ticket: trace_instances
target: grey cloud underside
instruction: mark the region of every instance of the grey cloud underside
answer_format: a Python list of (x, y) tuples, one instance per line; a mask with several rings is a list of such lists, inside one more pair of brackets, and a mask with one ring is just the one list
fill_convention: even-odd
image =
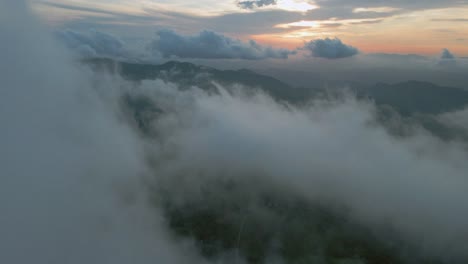
[(201, 31), (198, 35), (188, 36), (180, 35), (173, 31), (169, 30), (162, 30), (157, 33), (158, 37), (150, 45), (151, 50), (161, 53), (163, 57), (168, 58), (174, 56), (181, 58), (197, 58), (220, 59), (241, 59), (254, 60), (272, 58), (286, 59), (289, 56), (297, 52), (285, 49), (273, 49), (275, 48), (260, 45), (252, 40), (245, 42), (227, 37), (223, 35), (210, 31)]
[(261, 7), (265, 6), (276, 5), (277, 1), (275, 0), (258, 0), (254, 1), (240, 1), (236, 4), (241, 8), (246, 9), (253, 9), (257, 7)]
[(101, 57), (129, 60), (143, 60), (148, 61), (161, 59), (161, 57), (168, 58), (174, 57), (183, 58), (222, 59), (234, 59), (257, 60), (270, 58), (279, 59), (286, 59), (291, 55), (296, 54), (296, 50), (280, 49), (273, 48), (269, 46), (263, 46), (252, 40), (246, 41), (235, 39), (210, 31), (205, 30), (196, 35), (181, 35), (171, 30), (165, 29), (157, 32), (157, 36), (152, 42), (146, 42), (147, 51), (142, 50), (138, 51), (130, 51), (127, 43), (114, 36), (93, 29), (86, 33), (70, 30), (60, 31), (56, 33), (56, 37), (70, 49), (84, 58)]
[(440, 61), (438, 62), (438, 66), (446, 67), (453, 68), (451, 67), (456, 67), (458, 63), (457, 58), (449, 49), (445, 48), (444, 48), (441, 53), (440, 57)]
[(455, 59), (455, 57), (449, 50), (445, 48), (445, 49), (442, 50), (441, 59), (447, 59), (452, 60), (450, 59)]
[(125, 52), (124, 43), (119, 39), (109, 34), (105, 33), (95, 30), (90, 30), (88, 34), (77, 32), (70, 30), (58, 32), (57, 31), (56, 35), (67, 47), (73, 50), (78, 52), (81, 56), (88, 57), (104, 56), (105, 57), (120, 57), (124, 56)]
[(311, 52), (311, 56), (316, 57), (331, 59), (338, 59), (342, 58), (351, 57), (359, 53), (358, 49), (352, 46), (344, 44), (340, 39), (337, 38), (333, 39), (327, 38), (325, 39), (319, 39), (311, 41), (305, 44), (304, 50), (305, 49)]

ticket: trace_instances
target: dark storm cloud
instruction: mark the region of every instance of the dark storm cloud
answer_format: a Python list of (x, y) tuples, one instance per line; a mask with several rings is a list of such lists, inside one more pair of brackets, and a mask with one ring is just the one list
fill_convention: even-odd
[(255, 1), (238, 1), (237, 4), (240, 8), (247, 9), (253, 9), (257, 7), (260, 7), (272, 5), (276, 5), (277, 0), (257, 0)]
[(180, 35), (171, 30), (162, 30), (157, 32), (158, 38), (153, 41), (150, 46), (152, 51), (161, 53), (162, 56), (167, 58), (174, 56), (181, 58), (196, 58), (219, 59), (239, 59), (256, 60), (270, 58), (276, 58), (285, 59), (289, 56), (297, 52), (285, 49), (277, 49), (267, 46), (262, 46), (252, 40), (245, 42), (206, 30), (201, 32), (197, 35), (187, 36)]
[(344, 44), (340, 39), (336, 38), (334, 39), (327, 38), (323, 39), (319, 39), (311, 41), (305, 44), (304, 49), (305, 49), (311, 52), (311, 56), (316, 57), (331, 59), (337, 59), (349, 57), (353, 56), (359, 53), (358, 49), (352, 46)]

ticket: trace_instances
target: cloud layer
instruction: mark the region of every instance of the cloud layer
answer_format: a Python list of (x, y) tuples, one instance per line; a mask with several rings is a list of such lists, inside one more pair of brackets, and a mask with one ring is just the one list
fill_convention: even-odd
[(277, 49), (270, 47), (261, 45), (252, 40), (247, 42), (243, 42), (237, 39), (233, 39), (214, 32), (205, 30), (201, 32), (197, 35), (189, 36), (180, 35), (171, 30), (162, 30), (157, 33), (157, 38), (151, 43), (150, 47), (152, 51), (161, 53), (163, 57), (168, 58), (173, 56), (181, 58), (194, 58), (217, 59), (237, 59), (256, 60), (270, 58), (285, 59), (296, 52), (286, 49)]
[[(347, 216), (376, 230), (381, 227), (388, 228), (403, 239), (399, 243), (414, 245), (423, 256), (439, 258), (451, 263), (467, 258), (466, 222), (468, 218), (467, 196), (468, 180), (466, 176), (467, 167), (464, 161), (468, 156), (466, 150), (456, 144), (444, 143), (422, 132), (408, 138), (395, 138), (374, 122), (374, 109), (371, 105), (350, 99), (334, 102), (315, 102), (311, 106), (302, 108), (280, 105), (263, 95), (247, 96), (241, 92), (232, 95), (220, 88), (220, 95), (210, 95), (195, 89), (183, 92), (174, 91), (173, 87), (157, 86), (151, 82), (145, 82), (143, 92), (165, 111), (166, 115), (157, 121), (156, 129), (162, 145), (155, 148), (158, 180), (171, 182), (178, 201), (186, 199), (190, 201), (211, 180), (229, 181), (244, 180), (253, 182), (259, 177), (266, 182), (279, 185), (283, 189), (305, 196), (311, 202), (323, 203), (332, 208), (346, 208)], [(383, 233), (375, 232), (382, 241), (387, 239)]]
[(83, 32), (68, 29), (66, 30), (56, 32), (55, 37), (61, 42), (65, 44), (65, 46), (78, 55), (82, 57), (88, 58), (101, 57), (118, 59), (129, 60), (134, 60), (139, 59), (142, 55), (144, 51), (137, 52), (129, 49), (128, 45), (119, 38), (111, 34), (94, 29)]
[[(36, 263), (41, 264), (64, 263), (72, 264), (87, 263), (91, 264), (106, 263), (124, 264), (133, 263), (197, 263), (196, 256), (186, 259), (180, 253), (160, 224), (161, 220), (157, 210), (149, 210), (146, 201), (146, 190), (138, 183), (146, 172), (146, 166), (142, 159), (140, 142), (130, 128), (117, 119), (113, 103), (107, 104), (94, 88), (99, 85), (86, 73), (75, 67), (69, 55), (39, 25), (38, 21), (32, 19), (25, 1), (8, 1), (0, 0), (0, 33), (4, 38), (0, 44), (0, 74), (1, 78), (0, 117), (2, 124), (0, 139), (0, 256), (0, 263)], [(102, 81), (101, 91), (110, 93), (107, 97), (111, 99), (113, 84)]]
[(344, 44), (340, 39), (336, 38), (333, 39), (327, 38), (323, 39), (317, 39), (306, 43), (304, 48), (309, 51), (313, 57), (317, 57), (331, 59), (338, 59), (342, 58), (351, 57), (359, 53), (358, 49), (352, 46)]

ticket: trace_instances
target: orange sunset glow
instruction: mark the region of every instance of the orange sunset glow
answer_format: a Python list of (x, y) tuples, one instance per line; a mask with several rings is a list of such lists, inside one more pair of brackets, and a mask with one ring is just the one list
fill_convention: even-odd
[[(76, 20), (82, 20), (88, 17), (113, 16), (128, 13), (135, 17), (141, 16), (141, 21), (113, 20), (110, 25), (126, 24), (144, 27), (153, 26), (159, 27), (167, 23), (173, 27), (195, 32), (203, 29), (203, 21), (222, 19), (233, 16), (237, 13), (239, 17), (250, 17), (255, 18), (255, 14), (264, 15), (274, 12), (278, 14), (278, 18), (265, 20), (265, 25), (255, 24), (254, 27), (262, 26), (265, 32), (249, 32), (249, 27), (239, 25), (239, 31), (234, 31), (235, 24), (231, 25), (229, 30), (233, 36), (243, 39), (254, 39), (265, 44), (287, 48), (294, 48), (301, 45), (305, 41), (325, 37), (338, 37), (360, 47), (365, 52), (408, 53), (423, 54), (427, 55), (437, 53), (442, 47), (449, 47), (455, 52), (464, 56), (468, 55), (468, 40), (463, 36), (468, 36), (468, 6), (462, 4), (456, 8), (451, 7), (423, 8), (407, 11), (402, 7), (394, 6), (381, 6), (371, 7), (357, 6), (349, 10), (349, 17), (340, 18), (338, 12), (336, 16), (330, 13), (329, 18), (314, 20), (314, 12), (320, 16), (321, 2), (290, 0), (282, 0), (273, 5), (260, 6), (258, 10), (250, 9), (238, 9), (229, 1), (222, 2), (201, 1), (196, 5), (186, 4), (182, 1), (163, 1), (159, 2), (147, 1), (111, 1), (100, 3), (85, 0), (67, 1), (43, 1), (37, 0), (36, 8), (45, 16), (59, 25), (61, 20), (64, 24)], [(297, 20), (292, 19), (288, 22), (280, 17), (283, 13), (288, 16), (294, 16), (297, 12)], [(184, 18), (178, 21), (172, 20), (176, 13), (185, 14)], [(203, 12), (205, 3), (209, 7), (208, 12)], [(156, 15), (161, 11), (161, 16)], [(279, 18), (278, 22), (272, 22)]]

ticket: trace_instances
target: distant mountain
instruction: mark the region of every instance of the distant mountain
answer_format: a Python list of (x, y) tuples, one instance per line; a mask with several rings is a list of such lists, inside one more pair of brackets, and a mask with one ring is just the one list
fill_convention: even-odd
[(468, 131), (462, 128), (442, 122), (438, 115), (445, 113), (464, 109), (468, 104), (468, 91), (460, 88), (438, 86), (432, 83), (415, 81), (408, 81), (395, 84), (387, 84), (379, 83), (369, 87), (363, 88), (356, 88), (358, 95), (373, 100), (377, 106), (377, 119), (390, 133), (400, 136), (407, 136), (416, 132), (415, 128), (422, 128), (440, 139), (449, 141), (458, 139), (468, 143)]
[(143, 64), (123, 62), (119, 62), (108, 59), (93, 59), (85, 61), (97, 69), (109, 70), (117, 73), (127, 80), (138, 81), (156, 79), (160, 79), (180, 85), (182, 89), (186, 89), (195, 86), (203, 89), (217, 91), (214, 82), (224, 85), (228, 90), (233, 84), (238, 84), (265, 92), (277, 100), (293, 103), (298, 103), (304, 101), (313, 95), (310, 89), (299, 88), (293, 87), (279, 80), (269, 76), (259, 74), (249, 70), (244, 69), (236, 70), (219, 70), (214, 68), (192, 64), (187, 62), (170, 61), (160, 65)]
[(468, 103), (468, 91), (460, 88), (448, 87), (439, 86), (428, 82), (410, 81), (394, 84), (387, 84), (379, 83), (368, 88), (360, 89), (361, 94), (374, 100), (377, 105), (386, 105), (390, 106), (396, 110), (401, 114), (405, 116), (413, 115), (417, 113), (422, 114), (438, 114), (463, 109)]
[[(110, 70), (116, 72), (126, 79), (136, 81), (158, 79), (179, 84), (183, 90), (193, 86), (208, 90), (216, 90), (213, 81), (228, 87), (234, 84), (239, 84), (253, 89), (257, 88), (267, 93), (277, 100), (292, 103), (304, 102), (313, 98), (320, 94), (325, 95), (336, 92), (347, 85), (338, 82), (334, 85), (337, 89), (326, 89), (319, 87), (300, 88), (291, 86), (275, 78), (244, 69), (236, 70), (220, 70), (213, 68), (185, 62), (172, 61), (159, 65), (119, 62), (108, 59), (92, 59), (85, 62), (96, 68)], [(461, 109), (468, 104), (468, 91), (460, 88), (438, 86), (430, 82), (408, 81), (400, 83), (392, 84), (379, 83), (369, 86), (364, 86), (357, 83), (349, 84), (351, 90), (356, 92), (359, 96), (373, 100), (376, 104), (390, 106), (405, 117), (415, 114), (437, 114)]]
[[(243, 85), (252, 91), (259, 90), (271, 95), (276, 101), (299, 105), (315, 98), (332, 99), (342, 96), (344, 86), (362, 100), (371, 100), (377, 106), (375, 114), (376, 121), (390, 133), (399, 137), (406, 137), (418, 132), (422, 129), (445, 141), (458, 140), (468, 143), (468, 133), (466, 129), (445, 123), (440, 120), (439, 114), (460, 110), (468, 105), (468, 91), (460, 88), (438, 86), (428, 82), (410, 81), (393, 84), (378, 83), (373, 85), (366, 85), (356, 82), (336, 82), (330, 83), (325, 87), (296, 88), (272, 77), (256, 73), (252, 71), (243, 69), (237, 70), (220, 70), (209, 67), (196, 65), (191, 63), (172, 61), (159, 65), (119, 62), (108, 59), (94, 59), (85, 61), (96, 70), (109, 71), (119, 75), (128, 80), (138, 82), (145, 80), (161, 79), (165, 81), (177, 84), (180, 89), (188, 89), (195, 86), (208, 91), (219, 92), (214, 82), (221, 84), (228, 90), (235, 84)], [(122, 99), (128, 113), (143, 134), (151, 137), (155, 136), (151, 123), (165, 112), (150, 99), (140, 95), (133, 95), (127, 94)]]

